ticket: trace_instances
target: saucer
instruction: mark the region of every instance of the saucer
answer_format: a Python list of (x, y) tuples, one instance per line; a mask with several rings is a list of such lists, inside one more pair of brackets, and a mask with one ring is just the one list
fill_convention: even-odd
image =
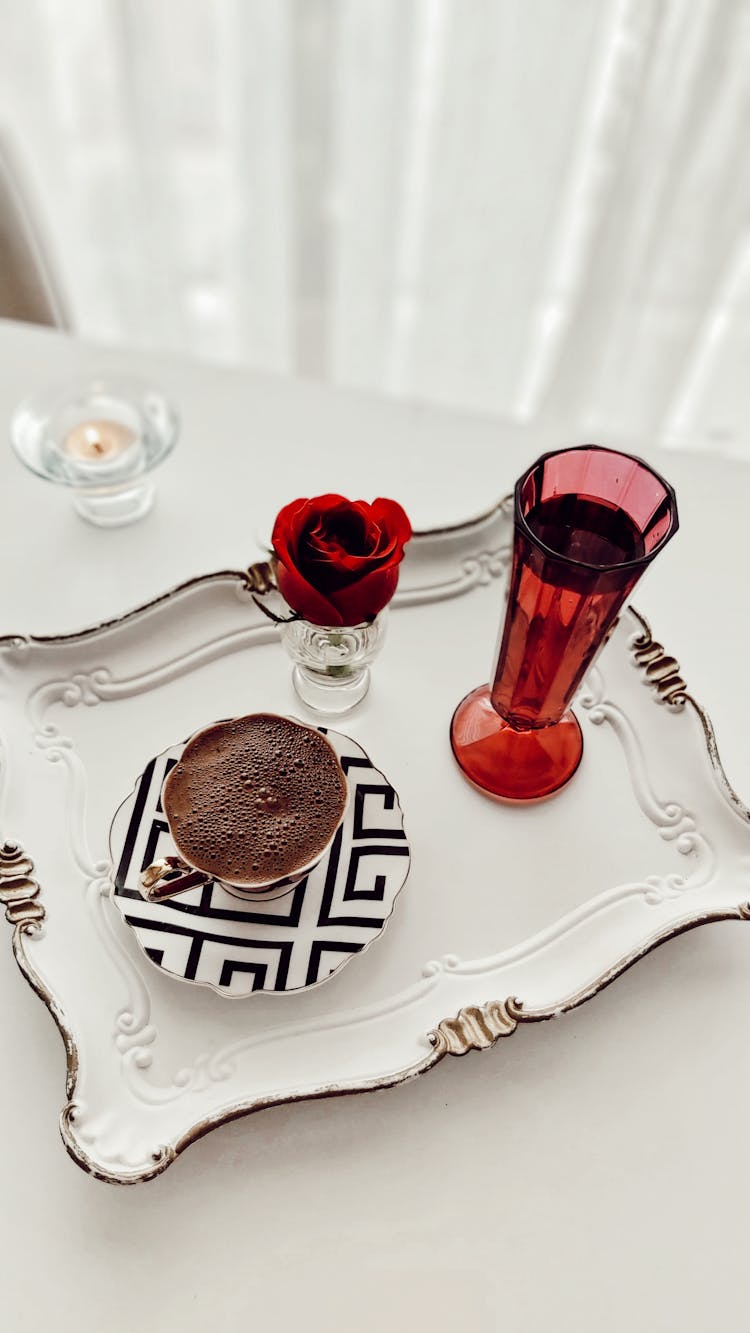
[(342, 733), (319, 726), (337, 753), (351, 792), (348, 809), (329, 851), (306, 878), (281, 897), (239, 900), (215, 880), (162, 903), (148, 903), (138, 890), (140, 872), (159, 858), (177, 854), (160, 801), (165, 776), (180, 759), (187, 741), (169, 748), (148, 762), (131, 793), (116, 811), (110, 832), (110, 852), (113, 865), (114, 901), (150, 961), (161, 970), (188, 983), (209, 986), (223, 996), (242, 997), (258, 992), (287, 993), (322, 984), (380, 936), (409, 871), (410, 853), (397, 793), (359, 744)]

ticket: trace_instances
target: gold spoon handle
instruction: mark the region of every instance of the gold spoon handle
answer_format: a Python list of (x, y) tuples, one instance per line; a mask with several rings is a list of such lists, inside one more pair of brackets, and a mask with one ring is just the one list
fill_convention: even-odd
[[(192, 868), (178, 857), (168, 856), (153, 863), (141, 873), (139, 884), (142, 895), (149, 902), (156, 903), (168, 900), (183, 893), (192, 888), (210, 882), (211, 877), (204, 872)], [(182, 870), (183, 874), (174, 874)]]

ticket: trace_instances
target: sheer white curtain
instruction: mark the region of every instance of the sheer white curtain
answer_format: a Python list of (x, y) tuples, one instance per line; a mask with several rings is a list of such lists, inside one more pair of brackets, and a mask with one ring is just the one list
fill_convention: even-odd
[(586, 434), (633, 434), (748, 454), (746, 368), (750, 351), (750, 2), (732, 0), (78, 0), (0, 0), (0, 123), (20, 141), (55, 237), (78, 329), (87, 336), (187, 351), (219, 360), (325, 377), (333, 382), (544, 422)]

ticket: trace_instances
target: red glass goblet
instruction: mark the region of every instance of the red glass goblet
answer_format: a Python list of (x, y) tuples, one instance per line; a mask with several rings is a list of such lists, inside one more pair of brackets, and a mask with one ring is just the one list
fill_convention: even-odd
[(580, 727), (569, 705), (588, 668), (614, 627), (619, 611), (645, 569), (679, 528), (674, 489), (641, 459), (592, 445), (545, 454), (522, 476), (515, 486), (514, 545), (505, 621), (491, 685), (478, 687), (458, 705), (451, 723), (451, 742), (458, 765), (473, 784), (495, 798), (518, 801), (539, 799), (560, 789), (571, 777), (580, 763), (583, 745)]

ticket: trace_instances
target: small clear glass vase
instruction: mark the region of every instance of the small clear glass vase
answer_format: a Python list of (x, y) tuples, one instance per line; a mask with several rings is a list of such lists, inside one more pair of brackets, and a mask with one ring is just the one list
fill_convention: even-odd
[(371, 621), (348, 627), (321, 626), (302, 619), (289, 621), (280, 625), (282, 643), (293, 663), (293, 684), (298, 697), (314, 712), (331, 716), (340, 715), (349, 711), (366, 696), (370, 683), (370, 665), (381, 649), (385, 635), (387, 612), (386, 607)]

